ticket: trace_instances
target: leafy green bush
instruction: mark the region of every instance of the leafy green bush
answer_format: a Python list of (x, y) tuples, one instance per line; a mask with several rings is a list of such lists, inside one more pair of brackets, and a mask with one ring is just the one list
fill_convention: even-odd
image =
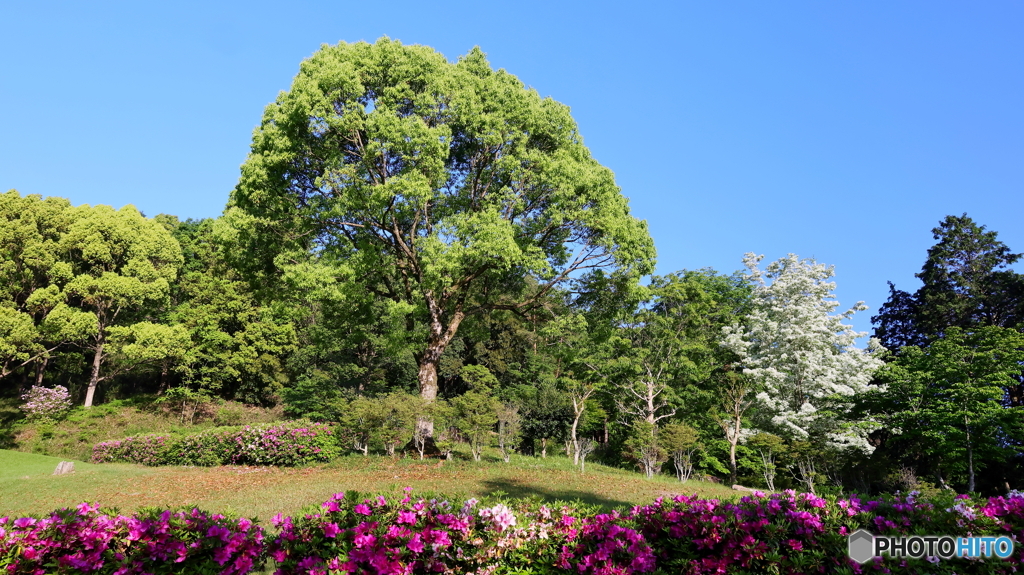
[(200, 466), (218, 466), (230, 461), (233, 450), (232, 436), (240, 430), (236, 427), (222, 427), (210, 429), (197, 433), (177, 437), (167, 446), (162, 464), (167, 465)]
[(328, 461), (339, 455), (341, 451), (332, 428), (325, 424), (302, 422), (291, 422), (277, 425), (214, 428), (197, 433), (172, 436), (151, 434), (98, 443), (94, 446), (92, 460), (97, 463), (116, 462), (140, 463), (146, 465), (182, 465), (211, 466), (229, 464), (294, 466)]

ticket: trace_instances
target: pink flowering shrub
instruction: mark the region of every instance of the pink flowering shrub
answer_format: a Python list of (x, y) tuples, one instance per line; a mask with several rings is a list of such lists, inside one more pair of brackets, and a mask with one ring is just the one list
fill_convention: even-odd
[(478, 509), (478, 501), (471, 499), (458, 508), (445, 501), (405, 498), (390, 502), (384, 496), (362, 499), (356, 494), (337, 493), (319, 508), (308, 510), (302, 518), (275, 517), (274, 522), (281, 532), (269, 545), (269, 554), (278, 564), (277, 574), (384, 573), (486, 573), (515, 570), (524, 573), (553, 572), (558, 551), (568, 538), (573, 519), (559, 510), (523, 503), (515, 510), (501, 503)]
[[(1024, 544), (1024, 492), (1013, 491), (1005, 497), (993, 497), (977, 509), (979, 513), (995, 521), (1001, 531), (1000, 535), (1008, 535), (1020, 544)], [(1012, 556), (1009, 560), (1014, 561), (1019, 565), (1024, 563), (1023, 551)], [(1024, 568), (1018, 570), (1024, 572)]]
[(579, 573), (598, 575), (614, 575), (632, 573), (645, 573), (653, 571), (655, 567), (655, 555), (651, 545), (637, 529), (638, 525), (635, 514), (622, 515), (617, 510), (609, 514), (599, 514), (581, 521), (579, 530), (570, 532), (569, 541), (563, 547), (556, 565), (562, 569)]
[[(1012, 531), (1020, 542), (1020, 526), (1024, 524), (1024, 497), (993, 498), (977, 507), (964, 496), (942, 495), (932, 501), (919, 500), (916, 493), (863, 502), (859, 497), (827, 498), (787, 491), (769, 496), (759, 492), (731, 503), (680, 496), (669, 501), (659, 500), (651, 505), (634, 508), (629, 515), (657, 553), (657, 567), (670, 572), (689, 574), (755, 574), (768, 572), (795, 575), (818, 573), (994, 574), (1015, 572), (1020, 563), (1020, 552), (1007, 560), (993, 558), (979, 561), (926, 559), (910, 560), (879, 559), (863, 566), (847, 559), (847, 535), (862, 527), (875, 534), (898, 535), (941, 535), (960, 536), (1001, 534), (1000, 529)], [(955, 508), (954, 501), (960, 501), (960, 509)]]
[[(276, 516), (277, 537), (265, 543), (260, 529), (247, 520), (189, 511), (146, 510), (129, 517), (105, 513), (90, 505), (55, 512), (46, 518), (0, 519), (0, 568), (10, 574), (65, 573), (247, 573), (266, 557), (274, 558), (277, 575), (400, 574), (461, 573), (480, 575), (541, 574), (621, 575), (647, 573), (694, 575), (823, 574), (998, 575), (1024, 572), (1020, 543), (1024, 537), (1024, 494), (1015, 492), (981, 501), (946, 493), (925, 501), (914, 493), (865, 501), (858, 497), (824, 498), (789, 491), (768, 495), (759, 492), (731, 503), (681, 496), (606, 514), (581, 504), (546, 506), (533, 501), (497, 501), (486, 506), (473, 499), (458, 507), (437, 499), (369, 497), (340, 493), (298, 518)], [(862, 526), (876, 534), (974, 536), (1010, 535), (1019, 546), (1009, 559), (877, 559), (862, 566), (846, 558), (847, 535)]]
[(92, 460), (96, 463), (123, 462), (138, 463), (153, 466), (166, 464), (166, 457), (167, 447), (171, 441), (171, 436), (155, 434), (140, 435), (119, 440), (102, 442), (94, 446)]
[(859, 497), (825, 498), (790, 491), (769, 495), (758, 493), (731, 503), (681, 496), (620, 512), (595, 514), (593, 509), (506, 502), (483, 508), (474, 499), (457, 509), (442, 501), (406, 498), (391, 504), (383, 497), (365, 499), (339, 494), (299, 519), (275, 517), (281, 533), (269, 546), (280, 575), (357, 573), (362, 574), (420, 573), (566, 573), (609, 575), (658, 572), (690, 575), (775, 573), (792, 575), (876, 573), (925, 574), (997, 574), (1021, 572), (1021, 550), (1008, 560), (880, 559), (862, 566), (847, 559), (847, 536), (861, 526), (877, 534), (967, 536), (1008, 534), (1020, 542), (1024, 536), (1024, 495), (1016, 493), (975, 503), (964, 496), (943, 495), (932, 501), (920, 501), (914, 493), (864, 502)]
[(92, 460), (97, 463), (116, 462), (140, 463), (146, 465), (185, 465), (210, 466), (227, 464), (295, 466), (329, 461), (341, 452), (330, 426), (320, 423), (290, 422), (276, 425), (219, 428), (182, 436), (146, 435), (99, 443), (94, 446)]
[(264, 426), (246, 426), (230, 438), (234, 444), (231, 454), (231, 462), (236, 464), (292, 466), (329, 461), (340, 454), (340, 448), (335, 439), (332, 427), (324, 423), (292, 422), (283, 424)]
[(20, 397), (24, 402), (21, 407), (22, 410), (30, 420), (43, 421), (49, 420), (54, 421), (64, 416), (71, 408), (70, 395), (66, 387), (60, 386), (49, 388), (34, 385), (28, 392)]
[(12, 575), (31, 575), (77, 573), (124, 575), (149, 574), (205, 573), (227, 575), (244, 574), (262, 566), (263, 530), (246, 518), (233, 519), (220, 515), (211, 515), (197, 509), (177, 511), (141, 510), (128, 517), (82, 503), (77, 509), (61, 509), (43, 518), (0, 518), (0, 571)]

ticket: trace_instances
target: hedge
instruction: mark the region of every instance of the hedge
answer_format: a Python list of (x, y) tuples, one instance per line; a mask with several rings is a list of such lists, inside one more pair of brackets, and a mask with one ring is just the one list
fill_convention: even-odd
[[(582, 504), (545, 504), (529, 500), (493, 500), (484, 505), (473, 499), (457, 506), (439, 498), (373, 496), (340, 493), (295, 517), (273, 517), (276, 535), (264, 541), (262, 529), (245, 519), (231, 519), (198, 511), (142, 511), (132, 517), (114, 516), (87, 505), (53, 513), (47, 518), (0, 518), (0, 566), (11, 574), (34, 573), (246, 573), (272, 558), (278, 575), (474, 573), (478, 575), (535, 574), (623, 575), (644, 573), (702, 575), (775, 573), (785, 575), (885, 573), (920, 575), (997, 575), (1024, 572), (1020, 543), (1024, 538), (1024, 493), (975, 501), (963, 495), (941, 494), (925, 501), (915, 493), (871, 500), (859, 497), (825, 498), (789, 491), (773, 494), (756, 493), (732, 503), (681, 496), (610, 513)], [(847, 535), (860, 528), (887, 535), (1008, 536), (1017, 547), (1008, 559), (874, 559), (861, 566), (847, 558)]]
[(231, 464), (295, 466), (328, 461), (338, 455), (341, 451), (331, 427), (323, 423), (291, 422), (273, 425), (216, 428), (189, 435), (166, 435), (150, 434), (97, 443), (93, 448), (93, 463), (119, 462), (136, 463), (153, 466), (160, 465), (181, 465), (210, 466)]

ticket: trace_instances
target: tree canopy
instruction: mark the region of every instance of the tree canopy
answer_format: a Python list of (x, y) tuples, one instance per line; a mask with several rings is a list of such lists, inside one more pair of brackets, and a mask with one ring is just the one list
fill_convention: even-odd
[(728, 329), (724, 344), (738, 355), (745, 371), (760, 387), (757, 399), (764, 421), (760, 424), (798, 438), (815, 437), (841, 447), (851, 446), (867, 451), (872, 450), (865, 438), (867, 430), (862, 426), (848, 426), (844, 420), (852, 397), (866, 391), (874, 373), (883, 363), (873, 351), (878, 351), (877, 341), (871, 340), (868, 351), (854, 347), (856, 339), (865, 335), (842, 323), (864, 307), (861, 301), (845, 312), (835, 315), (830, 314), (839, 304), (834, 298), (833, 268), (792, 254), (771, 263), (762, 271), (757, 267), (763, 256), (747, 254), (744, 260), (750, 280), (754, 283), (752, 310), (742, 324)]
[(418, 380), (423, 399), (437, 396), (437, 362), (467, 316), (497, 310), (525, 313), (559, 285), (572, 282), (592, 270), (607, 268), (636, 277), (651, 272), (655, 252), (644, 222), (634, 218), (610, 171), (591, 158), (567, 107), (537, 93), (503, 70), (494, 71), (478, 48), (452, 63), (427, 46), (409, 46), (384, 38), (374, 43), (326, 45), (302, 64), (290, 90), (267, 107), (230, 202), (241, 242), (258, 260), (251, 273), (281, 276), (286, 266), (310, 257), (344, 262), (356, 289), (401, 304), (417, 346)]

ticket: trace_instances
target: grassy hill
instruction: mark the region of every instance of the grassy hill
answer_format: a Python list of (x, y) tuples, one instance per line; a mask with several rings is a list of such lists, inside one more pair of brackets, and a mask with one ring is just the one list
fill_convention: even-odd
[(595, 464), (588, 465), (586, 474), (580, 474), (565, 457), (514, 457), (508, 465), (494, 457), (488, 462), (400, 459), (357, 455), (345, 456), (327, 465), (300, 468), (236, 467), (229, 466), (210, 468), (162, 467), (151, 468), (125, 464), (92, 465), (76, 462), (76, 473), (63, 476), (50, 476), (60, 459), (0, 449), (0, 515), (38, 514), (87, 501), (128, 511), (147, 506), (173, 507), (187, 505), (217, 512), (232, 512), (266, 521), (276, 513), (297, 514), (306, 505), (317, 504), (339, 491), (399, 493), (408, 485), (418, 494), (436, 493), (454, 501), (502, 492), (513, 497), (537, 497), (549, 501), (578, 499), (611, 509), (649, 502), (657, 497), (681, 493), (722, 498), (733, 497), (738, 493), (719, 484), (690, 481), (684, 485), (665, 475), (648, 481), (640, 474)]

